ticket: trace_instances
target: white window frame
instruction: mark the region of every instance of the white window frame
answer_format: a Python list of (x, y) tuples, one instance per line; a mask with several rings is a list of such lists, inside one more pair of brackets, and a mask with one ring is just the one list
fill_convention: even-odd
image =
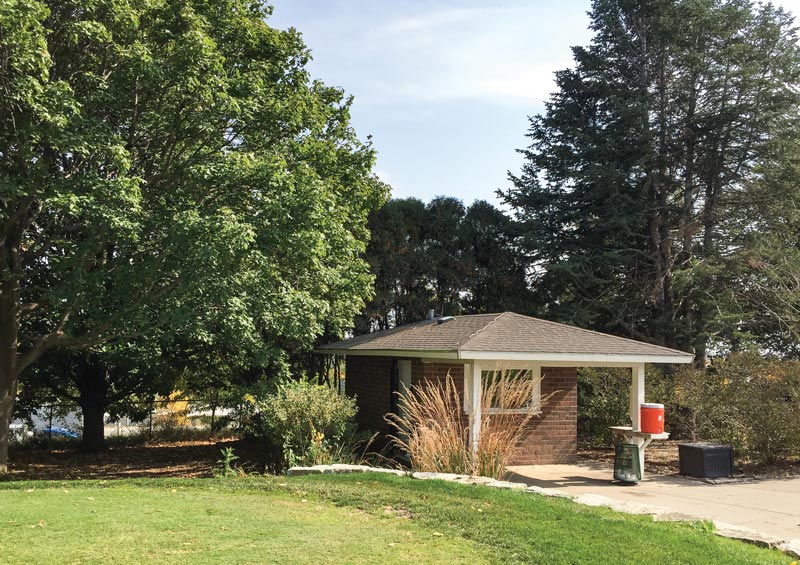
[[(531, 407), (539, 407), (535, 409), (531, 408), (512, 409), (494, 408), (490, 408), (489, 414), (531, 414), (538, 415), (542, 414), (541, 403), (542, 396), (541, 389), (542, 374), (541, 369), (541, 365), (529, 363), (511, 362), (504, 362), (500, 361), (488, 363), (484, 361), (481, 365), (482, 380), (485, 373), (492, 371), (503, 370), (519, 370), (529, 372), (530, 378), (534, 379), (534, 383), (531, 400)], [(464, 382), (464, 392), (463, 396), (464, 402), (464, 414), (469, 413), (470, 408), (469, 404), (471, 379), (465, 377)]]
[[(403, 359), (397, 361), (398, 367), (398, 393), (406, 398), (412, 385), (412, 364), (411, 360), (401, 360)], [(401, 419), (405, 419), (406, 413), (402, 405), (398, 404), (398, 411)]]

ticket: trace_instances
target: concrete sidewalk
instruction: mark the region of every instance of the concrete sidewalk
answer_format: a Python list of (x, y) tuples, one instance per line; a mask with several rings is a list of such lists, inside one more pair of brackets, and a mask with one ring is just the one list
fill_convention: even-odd
[(697, 519), (713, 520), (747, 528), (800, 545), (800, 478), (776, 480), (757, 480), (713, 485), (702, 481), (673, 476), (648, 475), (646, 480), (634, 486), (620, 486), (612, 483), (613, 468), (605, 463), (593, 462), (574, 465), (543, 465), (510, 467), (514, 475), (509, 480), (549, 489), (556, 489), (573, 496), (592, 494), (599, 495), (627, 503), (667, 508)]

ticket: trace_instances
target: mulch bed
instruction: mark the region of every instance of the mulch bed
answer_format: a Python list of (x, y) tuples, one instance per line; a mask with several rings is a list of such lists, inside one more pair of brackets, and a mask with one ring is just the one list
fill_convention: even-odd
[(220, 457), (220, 449), (231, 446), (240, 459), (235, 462), (247, 472), (265, 472), (264, 464), (261, 460), (260, 446), (256, 443), (233, 439), (171, 442), (150, 442), (142, 445), (111, 447), (106, 451), (98, 453), (81, 453), (66, 447), (54, 449), (38, 448), (29, 448), (14, 450), (10, 453), (10, 473), (7, 480), (51, 480), (180, 477), (198, 478), (211, 477)]
[[(10, 454), (10, 473), (6, 480), (54, 480), (180, 477), (200, 478), (212, 476), (222, 448), (232, 447), (240, 459), (235, 462), (246, 471), (262, 473), (266, 470), (263, 446), (255, 442), (228, 438), (196, 441), (164, 442), (151, 442), (141, 445), (112, 447), (107, 451), (93, 454), (77, 452), (73, 449), (64, 447), (55, 449), (31, 448), (13, 450)], [(678, 475), (678, 441), (659, 441), (651, 444), (647, 449), (645, 471), (652, 474)], [(737, 471), (758, 478), (790, 478), (800, 476), (800, 460), (794, 459), (768, 466), (744, 463), (737, 465)], [(614, 448), (580, 445), (579, 450), (579, 461), (600, 461), (613, 464)]]
[[(652, 474), (669, 475), (677, 475), (679, 471), (678, 444), (684, 442), (677, 440), (669, 440), (667, 441), (656, 441), (650, 444), (646, 451), (645, 462), (645, 471)], [(770, 465), (759, 465), (744, 461), (738, 461), (736, 465), (736, 473), (761, 479), (770, 479), (791, 478), (800, 476), (800, 459), (789, 459), (788, 460)], [(579, 461), (602, 461), (613, 465), (614, 455), (613, 447), (596, 447), (580, 444), (578, 452)]]

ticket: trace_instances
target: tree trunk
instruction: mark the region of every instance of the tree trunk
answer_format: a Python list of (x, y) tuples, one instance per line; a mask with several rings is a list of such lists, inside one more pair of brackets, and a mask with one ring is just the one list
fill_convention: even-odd
[(79, 388), (80, 394), (78, 402), (81, 408), (83, 417), (83, 431), (79, 450), (83, 452), (99, 452), (107, 449), (104, 434), (104, 414), (108, 404), (108, 390), (107, 369), (100, 363), (95, 360), (86, 363), (85, 368), (81, 375), (81, 382)]
[[(8, 449), (10, 441), (10, 426), (14, 404), (13, 383), (11, 379), (6, 377), (4, 373), (0, 378), (0, 410), (0, 475), (8, 473)], [(3, 370), (7, 367), (6, 360), (2, 359)]]
[[(19, 287), (15, 280), (9, 276), (0, 285), (0, 475), (6, 474), (8, 470), (8, 448), (10, 441), (10, 428), (17, 389), (18, 371), (18, 320), (17, 307), (19, 299)], [(0, 276), (7, 274), (3, 272)]]
[(79, 450), (83, 452), (98, 452), (106, 450), (107, 446), (104, 435), (104, 423), (105, 405), (99, 404), (82, 404), (81, 407), (83, 418), (83, 431)]

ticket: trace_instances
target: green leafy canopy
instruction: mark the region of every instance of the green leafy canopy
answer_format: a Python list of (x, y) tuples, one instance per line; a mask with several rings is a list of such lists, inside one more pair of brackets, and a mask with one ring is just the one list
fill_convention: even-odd
[(62, 0), (56, 1), (10, 0), (0, 4), (0, 326), (0, 399), (12, 397), (18, 374), (52, 348), (108, 348), (150, 335), (211, 343), (226, 343), (228, 350), (263, 363), (281, 357), (286, 346), (307, 348), (324, 327), (341, 332), (369, 295), (372, 278), (362, 257), (368, 237), (367, 214), (385, 200), (388, 190), (372, 172), (374, 149), (357, 138), (349, 123), (351, 100), (340, 90), (310, 79), (306, 66), (310, 55), (297, 31), (272, 29), (267, 22), (272, 9), (254, 0)]

